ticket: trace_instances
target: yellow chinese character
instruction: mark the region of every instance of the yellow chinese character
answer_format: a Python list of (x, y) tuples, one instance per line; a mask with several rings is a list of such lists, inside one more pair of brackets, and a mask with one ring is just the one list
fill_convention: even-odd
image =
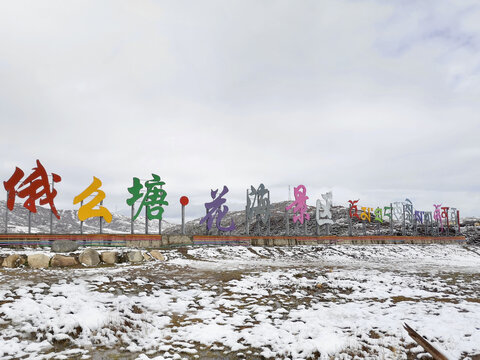
[(78, 212), (78, 217), (81, 222), (89, 218), (96, 217), (103, 217), (106, 222), (110, 223), (112, 219), (112, 216), (110, 212), (107, 208), (103, 206), (99, 206), (99, 208), (94, 209), (94, 207), (100, 204), (105, 197), (105, 193), (99, 189), (103, 183), (97, 178), (93, 177), (93, 182), (81, 193), (74, 198), (73, 204), (77, 204), (84, 200), (95, 192), (97, 192), (94, 198), (87, 203), (81, 206)]

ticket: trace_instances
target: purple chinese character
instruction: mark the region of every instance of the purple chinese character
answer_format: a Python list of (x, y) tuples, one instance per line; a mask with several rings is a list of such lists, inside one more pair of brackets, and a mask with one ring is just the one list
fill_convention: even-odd
[(232, 218), (230, 226), (225, 228), (221, 226), (221, 222), (223, 218), (227, 213), (229, 209), (227, 205), (223, 205), (226, 201), (226, 199), (222, 198), (229, 190), (225, 185), (222, 191), (217, 197), (218, 188), (217, 190), (211, 190), (211, 196), (213, 200), (205, 205), (207, 212), (206, 217), (202, 218), (199, 224), (203, 224), (206, 220), (207, 224), (207, 229), (210, 230), (216, 216), (216, 226), (218, 230), (223, 231), (231, 231), (235, 229), (235, 224)]

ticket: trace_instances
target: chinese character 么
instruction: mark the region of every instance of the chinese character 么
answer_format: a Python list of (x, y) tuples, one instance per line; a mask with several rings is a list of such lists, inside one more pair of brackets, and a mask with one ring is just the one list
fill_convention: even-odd
[(145, 194), (140, 193), (144, 186), (140, 182), (138, 178), (133, 177), (133, 187), (128, 188), (128, 192), (133, 196), (125, 201), (129, 206), (133, 206), (136, 201), (143, 197), (143, 198), (137, 211), (133, 218), (134, 221), (139, 215), (144, 207), (146, 208), (146, 213), (149, 220), (158, 219), (160, 222), (164, 211), (163, 206), (168, 206), (168, 202), (165, 199), (167, 195), (166, 191), (162, 188), (165, 184), (158, 175), (152, 173), (152, 179), (145, 182)]
[[(18, 185), (25, 173), (19, 168), (17, 166), (12, 176), (8, 180), (4, 182), (4, 188), (8, 193), (7, 206), (10, 211), (13, 210), (16, 196), (20, 198), (26, 198), (24, 205), (30, 212), (37, 213), (36, 202), (38, 199), (40, 205), (49, 204), (53, 214), (60, 220), (60, 217), (54, 204), (54, 199), (57, 194), (55, 189), (50, 189), (47, 172), (39, 160), (36, 160), (37, 167), (33, 168), (33, 172), (19, 185)], [(59, 175), (52, 173), (52, 187), (55, 182), (60, 182), (61, 178)]]
[[(309, 197), (306, 194), (306, 188), (304, 185), (300, 185), (294, 188), (294, 194), (295, 200), (289, 205), (285, 208), (288, 212), (292, 207), (294, 212), (293, 219), (294, 223), (298, 221), (303, 224), (305, 220), (310, 220), (310, 216), (307, 211), (307, 206), (306, 202)], [(299, 213), (296, 215), (294, 214)]]
[(83, 201), (96, 192), (96, 195), (87, 203), (82, 205), (79, 209), (78, 213), (78, 217), (80, 221), (84, 221), (89, 218), (96, 217), (103, 217), (106, 222), (110, 223), (112, 219), (112, 216), (110, 212), (107, 208), (103, 206), (95, 207), (101, 203), (105, 197), (105, 193), (99, 189), (103, 183), (98, 178), (94, 177), (92, 183), (81, 193), (74, 198), (73, 203), (74, 205)]
[(219, 231), (231, 231), (235, 229), (235, 225), (233, 219), (232, 219), (229, 227), (223, 227), (221, 224), (222, 219), (227, 213), (229, 209), (227, 205), (223, 205), (226, 201), (226, 199), (222, 198), (229, 190), (228, 190), (227, 186), (224, 186), (222, 192), (217, 196), (218, 190), (211, 190), (211, 196), (213, 200), (211, 202), (205, 203), (205, 207), (207, 211), (207, 213), (205, 217), (201, 219), (199, 224), (207, 223), (207, 229), (210, 230), (216, 217), (216, 226)]

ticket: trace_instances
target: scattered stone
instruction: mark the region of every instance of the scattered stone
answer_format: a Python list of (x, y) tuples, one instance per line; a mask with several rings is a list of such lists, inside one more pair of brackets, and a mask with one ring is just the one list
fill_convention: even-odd
[(25, 264), (26, 262), (26, 256), (17, 254), (13, 254), (8, 256), (3, 260), (2, 266), (5, 267), (10, 268), (14, 268)]
[(79, 245), (80, 244), (76, 241), (72, 240), (56, 240), (52, 242), (51, 250), (52, 252), (61, 253), (66, 253), (74, 251), (78, 249)]
[(50, 257), (44, 254), (34, 254), (32, 255), (28, 255), (27, 260), (30, 267), (36, 269), (44, 268), (48, 268), (49, 266), (50, 261)]
[(109, 264), (114, 264), (118, 262), (118, 253), (114, 251), (106, 251), (101, 253), (101, 259), (104, 263)]
[(149, 254), (146, 252), (142, 253), (142, 254), (145, 261), (153, 261), (153, 257)]
[(129, 261), (127, 255), (127, 253), (125, 252), (120, 252), (118, 255), (117, 262), (120, 263), (127, 263)]
[(79, 255), (79, 262), (83, 264), (89, 266), (95, 266), (99, 264), (100, 262), (100, 258), (99, 253), (95, 250), (89, 248), (85, 250)]
[(142, 262), (144, 258), (143, 257), (141, 251), (135, 250), (137, 251), (131, 251), (127, 253), (127, 257), (130, 262)]
[(322, 284), (321, 283), (317, 283), (319, 284), (316, 284), (316, 288), (321, 289), (322, 288)]
[(51, 260), (51, 263), (50, 263), (52, 267), (65, 267), (74, 266), (78, 265), (78, 262), (76, 258), (72, 256), (56, 255), (54, 255)]
[(165, 261), (165, 257), (164, 256), (160, 251), (156, 250), (151, 250), (150, 253), (151, 256), (157, 260), (164, 261)]

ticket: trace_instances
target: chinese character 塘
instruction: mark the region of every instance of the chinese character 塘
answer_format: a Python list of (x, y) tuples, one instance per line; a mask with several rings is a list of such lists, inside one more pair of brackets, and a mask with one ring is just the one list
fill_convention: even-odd
[(137, 211), (133, 218), (134, 221), (139, 215), (144, 207), (146, 208), (147, 218), (150, 220), (156, 219), (161, 220), (164, 211), (163, 206), (169, 204), (165, 200), (167, 193), (162, 187), (165, 184), (158, 175), (152, 173), (152, 180), (145, 181), (145, 187), (146, 189), (144, 194), (141, 193), (143, 186), (138, 178), (133, 178), (133, 186), (128, 189), (129, 193), (133, 196), (125, 201), (129, 206), (133, 206), (135, 202), (143, 196), (143, 198)]

